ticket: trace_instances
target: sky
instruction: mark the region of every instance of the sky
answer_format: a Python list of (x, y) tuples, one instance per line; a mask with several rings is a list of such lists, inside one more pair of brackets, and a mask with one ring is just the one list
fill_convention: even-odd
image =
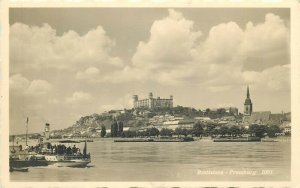
[(242, 112), (248, 84), (254, 111), (269, 111), (273, 113), (290, 112), (291, 105), (290, 62), (290, 11), (285, 8), (270, 9), (264, 8), (11, 8), (9, 13), (10, 29), (10, 134), (25, 134), (26, 117), (29, 117), (29, 132), (42, 132), (46, 122), (50, 123), (52, 129), (62, 129), (73, 125), (80, 117), (113, 109), (132, 108), (132, 95), (137, 94), (141, 98), (146, 98), (149, 92), (153, 92), (154, 97), (169, 98), (170, 94), (174, 96), (174, 105), (188, 106), (200, 109), (236, 106)]

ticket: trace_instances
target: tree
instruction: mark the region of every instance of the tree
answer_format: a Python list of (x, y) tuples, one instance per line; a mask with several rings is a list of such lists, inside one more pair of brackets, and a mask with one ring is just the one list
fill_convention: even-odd
[(104, 137), (106, 134), (106, 128), (103, 124), (101, 127), (101, 134), (100, 132), (101, 137)]
[(159, 134), (159, 130), (157, 128), (153, 127), (148, 129), (147, 128), (146, 132), (148, 136), (158, 136)]
[(161, 135), (159, 136), (172, 136), (174, 132), (173, 131), (172, 129), (163, 128), (163, 130), (162, 128), (159, 134)]
[(130, 138), (138, 136), (137, 135), (135, 131), (123, 131), (121, 134), (122, 137)]
[(175, 130), (175, 134), (179, 136), (182, 135), (187, 136), (188, 134), (188, 130), (184, 128), (185, 129), (180, 128), (176, 128)]
[(273, 125), (267, 128), (267, 133), (269, 137), (275, 137), (276, 135), (274, 134), (278, 133), (282, 133), (280, 132), (282, 131), (278, 125)]
[(204, 130), (202, 124), (199, 122), (197, 122), (193, 127), (192, 134), (193, 134), (198, 137), (204, 133)]
[(216, 125), (212, 124), (207, 124), (205, 127), (204, 134), (207, 136), (215, 134), (213, 133), (216, 127)]
[(111, 125), (111, 137), (117, 137), (118, 135), (118, 125), (116, 121), (114, 121)]
[(220, 135), (225, 136), (227, 134), (229, 134), (229, 128), (226, 126), (222, 126), (219, 130), (219, 134), (222, 134)]
[(251, 126), (250, 124), (249, 131), (250, 133), (255, 135), (256, 137), (260, 137), (260, 138), (264, 137), (264, 135), (267, 131), (267, 126), (263, 125), (252, 124)]
[(241, 129), (238, 127), (234, 125), (235, 126), (230, 127), (229, 130), (230, 134), (233, 136), (237, 136), (241, 134)]
[(182, 129), (177, 127), (175, 130), (175, 135), (179, 136), (182, 135)]

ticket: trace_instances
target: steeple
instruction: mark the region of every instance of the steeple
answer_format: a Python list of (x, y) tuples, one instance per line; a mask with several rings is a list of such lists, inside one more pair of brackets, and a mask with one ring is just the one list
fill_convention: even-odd
[(244, 116), (251, 116), (252, 112), (253, 106), (252, 102), (250, 98), (249, 86), (247, 84), (247, 98), (245, 99), (244, 106)]
[(247, 85), (247, 98), (250, 98), (249, 85)]

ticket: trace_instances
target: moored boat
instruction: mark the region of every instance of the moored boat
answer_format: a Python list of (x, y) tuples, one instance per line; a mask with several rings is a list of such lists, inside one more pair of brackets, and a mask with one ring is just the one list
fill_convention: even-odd
[(10, 167), (10, 172), (15, 172), (13, 171), (22, 172), (28, 172), (28, 168), (24, 167), (16, 168), (18, 167)]
[(257, 137), (226, 137), (222, 138), (216, 138), (212, 141), (215, 142), (260, 142), (261, 140), (261, 138)]
[(181, 138), (129, 138), (117, 139), (113, 141), (115, 142), (190, 142), (195, 140), (191, 137), (183, 137)]

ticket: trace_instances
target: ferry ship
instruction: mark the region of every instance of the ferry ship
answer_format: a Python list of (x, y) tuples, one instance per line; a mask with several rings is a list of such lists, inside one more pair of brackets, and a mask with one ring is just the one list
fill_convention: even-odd
[(68, 155), (70, 154), (57, 155), (49, 154), (44, 155), (45, 161), (46, 161), (48, 165), (54, 165), (58, 167), (86, 167), (87, 165), (87, 164), (91, 163), (91, 157), (89, 153), (88, 155), (86, 151), (87, 146), (85, 141), (85, 145), (83, 150), (83, 154), (79, 153), (80, 154), (76, 154)]

